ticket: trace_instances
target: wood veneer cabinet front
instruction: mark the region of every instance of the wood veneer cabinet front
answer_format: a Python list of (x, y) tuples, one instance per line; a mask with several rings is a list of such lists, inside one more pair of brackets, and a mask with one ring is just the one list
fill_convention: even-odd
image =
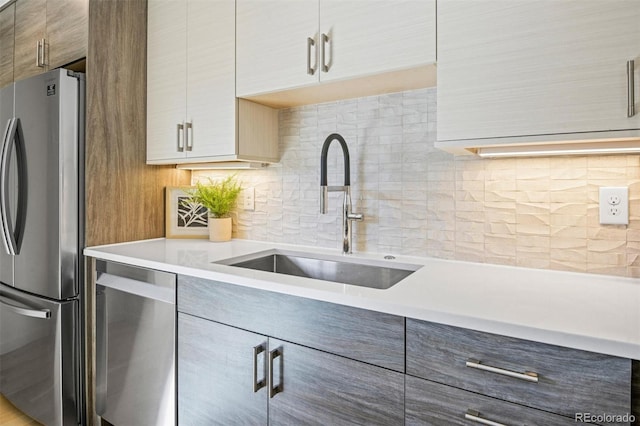
[[(450, 0), (439, 2), (437, 11), (438, 33), (438, 98), (437, 125), (438, 147), (445, 149), (455, 141), (474, 140), (469, 146), (483, 145), (481, 139), (491, 139), (492, 144), (514, 144), (519, 140), (508, 138), (548, 135), (547, 140), (554, 141), (568, 139), (565, 134), (640, 129), (639, 101), (640, 97), (640, 2), (620, 0), (573, 1), (569, 0), (503, 0), (481, 1)], [(635, 116), (628, 117), (628, 90), (627, 61), (635, 59)]]
[(524, 425), (567, 426), (576, 424), (575, 419), (545, 412), (540, 410), (528, 408), (512, 403), (466, 391), (450, 386), (406, 375), (406, 393), (405, 404), (406, 410), (405, 425), (410, 426), (424, 425), (435, 426), (467, 426), (475, 422), (482, 424), (482, 420), (505, 425)]
[[(89, 0), (27, 0), (16, 2), (15, 21), (15, 52), (14, 77), (16, 81), (56, 68), (78, 60), (86, 56), (88, 43), (88, 16)], [(38, 49), (44, 49), (43, 55), (44, 63), (38, 64)], [(37, 47), (41, 41), (45, 41), (43, 45)]]
[(0, 88), (8, 85), (13, 82), (14, 56), (14, 25), (15, 3), (8, 6), (0, 12)]
[(235, 0), (199, 1), (186, 0), (170, 1), (150, 0), (148, 4), (147, 101), (147, 164), (168, 164), (239, 160), (273, 162), (278, 161), (278, 110), (235, 98), (236, 61)]
[[(258, 95), (290, 89), (316, 85), (320, 83), (346, 80), (424, 66), (435, 62), (435, 15), (436, 9), (434, 0), (370, 0), (365, 3), (340, 0), (307, 0), (294, 2), (279, 0), (237, 0), (237, 95), (264, 101)], [(379, 88), (383, 87), (384, 82), (378, 81)]]
[(178, 279), (178, 310), (187, 313), (261, 334), (285, 340), (404, 373), (404, 318), (393, 315), (268, 291), (188, 276), (180, 275)]
[[(617, 357), (556, 346), (427, 322), (407, 319), (406, 326), (407, 338), (407, 374), (507, 401), (573, 418), (576, 412), (624, 414), (631, 412), (631, 360)], [(521, 377), (512, 377), (493, 371), (482, 370), (466, 365), (470, 361), (476, 361), (481, 365), (517, 373)], [(537, 373), (537, 382), (523, 380), (522, 375), (528, 372)]]
[[(338, 424), (401, 425), (404, 418), (404, 374), (390, 370), (253, 332), (178, 312), (178, 419), (180, 424), (262, 424), (278, 425), (301, 424)], [(333, 330), (340, 330), (341, 323), (323, 324)], [(275, 315), (263, 321), (277, 322), (282, 319)], [(190, 311), (188, 302), (177, 309)], [(305, 307), (298, 306), (302, 315)], [(232, 301), (230, 309), (237, 308)], [(178, 301), (184, 293), (179, 291)], [(251, 313), (251, 303), (246, 308)]]

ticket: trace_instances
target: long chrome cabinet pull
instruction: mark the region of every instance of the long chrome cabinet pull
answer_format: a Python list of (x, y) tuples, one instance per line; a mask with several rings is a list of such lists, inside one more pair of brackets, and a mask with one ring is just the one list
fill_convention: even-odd
[(193, 147), (193, 126), (192, 122), (186, 122), (184, 126), (185, 126), (184, 130), (186, 143), (186, 151), (192, 151)]
[[(262, 388), (266, 386), (266, 377), (258, 381), (258, 355), (266, 351), (266, 344), (261, 344), (253, 347), (253, 393), (258, 392)], [(265, 368), (263, 368), (263, 375), (264, 373)], [(262, 365), (265, 366), (265, 364)]]
[(327, 63), (326, 62), (326, 47), (329, 42), (329, 38), (327, 34), (323, 33), (321, 36), (322, 42), (322, 71), (326, 73), (327, 72), (329, 71), (329, 67)]
[(480, 417), (480, 413), (474, 410), (468, 409), (465, 415), (465, 419), (478, 423), (485, 425), (492, 426), (507, 426), (503, 424), (496, 422)]
[(538, 374), (534, 372), (530, 372), (520, 373), (513, 371), (482, 364), (479, 360), (470, 359), (466, 361), (466, 366), (472, 368), (484, 371), (495, 373), (514, 378), (534, 383), (538, 383)]
[(46, 39), (41, 39), (37, 41), (36, 56), (36, 66), (40, 68), (44, 68), (46, 64)]
[(50, 310), (46, 309), (34, 309), (22, 304), (9, 303), (6, 298), (0, 297), (0, 304), (19, 315), (35, 318), (42, 319), (48, 319), (52, 316)]
[(317, 65), (317, 60), (313, 68), (311, 65), (311, 48), (316, 45), (315, 44), (315, 40), (313, 38), (309, 37), (307, 39), (307, 74), (313, 76), (315, 73)]
[(182, 123), (178, 123), (177, 126), (177, 151), (180, 152), (184, 152), (184, 124)]
[(42, 46), (42, 40), (38, 40), (37, 42), (36, 53), (36, 67), (42, 68), (41, 61), (41, 52), (43, 47)]
[(634, 60), (627, 61), (628, 93), (628, 109), (627, 116), (632, 118), (635, 114), (635, 93), (634, 80), (635, 82), (634, 73)]
[[(283, 353), (281, 347), (273, 350), (269, 352), (268, 357), (268, 376), (269, 398), (273, 398), (277, 394), (283, 391), (283, 376), (282, 359)], [(274, 387), (274, 369), (273, 365), (274, 363), (274, 359), (279, 357), (281, 358), (280, 363), (280, 383)]]

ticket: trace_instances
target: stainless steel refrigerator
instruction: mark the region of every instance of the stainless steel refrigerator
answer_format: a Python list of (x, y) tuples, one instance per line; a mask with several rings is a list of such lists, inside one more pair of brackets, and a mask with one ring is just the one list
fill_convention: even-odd
[(82, 354), (82, 256), (83, 239), (84, 89), (84, 74), (58, 69), (13, 84), (0, 90), (0, 131), (3, 130), (0, 160), (0, 284), (0, 393), (19, 409), (44, 425), (75, 425), (83, 423)]

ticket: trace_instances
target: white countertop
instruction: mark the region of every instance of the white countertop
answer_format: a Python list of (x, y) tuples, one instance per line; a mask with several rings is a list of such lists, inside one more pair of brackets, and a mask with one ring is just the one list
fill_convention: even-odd
[[(420, 269), (389, 289), (379, 290), (216, 264), (212, 262), (265, 250), (274, 249), (309, 252), (327, 255), (340, 255), (339, 250), (236, 239), (227, 243), (213, 243), (206, 240), (177, 240), (155, 239), (128, 243), (91, 247), (84, 250), (86, 256), (278, 292), (503, 335), (640, 360), (640, 279), (543, 270), (408, 256), (397, 256), (393, 262), (423, 265)], [(352, 254), (353, 258), (383, 260), (384, 254)]]

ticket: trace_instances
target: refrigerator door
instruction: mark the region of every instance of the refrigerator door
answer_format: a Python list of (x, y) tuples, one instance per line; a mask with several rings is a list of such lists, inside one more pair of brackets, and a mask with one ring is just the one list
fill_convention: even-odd
[(79, 417), (77, 403), (79, 384), (78, 359), (75, 354), (79, 336), (77, 325), (79, 314), (78, 301), (57, 302), (26, 295), (0, 283), (0, 393), (26, 414), (45, 425), (77, 425)]
[[(0, 89), (0, 155), (3, 148), (9, 143), (8, 138), (8, 134), (13, 116), (14, 94), (14, 85), (11, 85)], [(0, 282), (9, 285), (13, 285), (14, 279), (14, 273), (13, 275), (14, 265), (13, 257), (9, 254), (7, 244), (0, 232)], [(0, 230), (4, 226), (0, 217)]]
[(83, 132), (79, 118), (80, 110), (80, 85), (84, 83), (77, 78), (67, 75), (67, 70), (55, 70), (15, 83), (15, 119), (20, 121), (23, 132), (26, 176), (17, 178), (18, 193), (8, 211), (16, 212), (15, 225), (20, 226), (20, 200), (26, 196), (26, 213), (22, 233), (17, 239), (21, 239), (14, 261), (14, 286), (18, 289), (61, 301), (78, 295), (79, 199), (79, 141)]

